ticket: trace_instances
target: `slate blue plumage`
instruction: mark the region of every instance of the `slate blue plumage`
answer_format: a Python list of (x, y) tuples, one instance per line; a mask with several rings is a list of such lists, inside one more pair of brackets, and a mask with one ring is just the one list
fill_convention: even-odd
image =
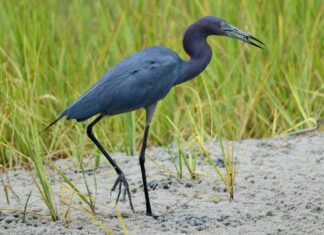
[(145, 167), (144, 165), (146, 144), (151, 121), (157, 102), (165, 97), (173, 86), (187, 81), (195, 77), (203, 71), (211, 61), (212, 53), (211, 49), (206, 40), (208, 36), (214, 35), (231, 37), (260, 48), (264, 45), (261, 41), (250, 35), (236, 28), (220, 18), (211, 16), (207, 16), (200, 19), (188, 27), (184, 35), (183, 42), (184, 49), (190, 57), (189, 61), (182, 60), (176, 53), (169, 49), (160, 46), (156, 46), (145, 49), (127, 58), (108, 71), (100, 80), (83, 95), (63, 112), (57, 119), (48, 126), (45, 130), (56, 123), (56, 122), (66, 115), (68, 119), (75, 119), (78, 121), (83, 121), (95, 115), (99, 115), (87, 126), (87, 135), (94, 143), (104, 155), (113, 167), (118, 175), (118, 178), (112, 188), (112, 192), (118, 187), (117, 203), (120, 197), (122, 185), (124, 187), (123, 198), (124, 200), (127, 194), (132, 210), (134, 211), (128, 183), (123, 172), (99, 142), (93, 133), (93, 126), (106, 116), (110, 116), (132, 111), (141, 108), (146, 108), (146, 124), (142, 146), (139, 159), (142, 176), (146, 206), (146, 214), (154, 217), (151, 208), (147, 186)]
[(105, 113), (108, 115), (114, 115), (135, 110), (142, 107), (146, 107), (165, 97), (175, 83), (185, 66), (185, 62), (179, 58), (177, 54), (169, 49), (158, 46), (154, 46), (143, 50), (127, 58), (109, 71), (91, 88), (75, 102), (62, 113), (70, 119), (75, 119), (82, 121), (98, 113)]

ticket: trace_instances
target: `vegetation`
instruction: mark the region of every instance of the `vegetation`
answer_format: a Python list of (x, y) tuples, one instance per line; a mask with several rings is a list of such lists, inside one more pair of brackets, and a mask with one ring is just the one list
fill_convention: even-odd
[[(182, 178), (184, 164), (192, 178), (196, 177), (196, 152), (189, 153), (189, 160), (184, 154), (184, 150), (197, 148), (209, 159), (204, 145), (207, 140), (220, 139), (222, 154), (226, 169), (225, 173), (219, 172), (217, 167), (211, 163), (222, 179), (232, 198), (235, 172), (233, 165), (233, 154), (227, 144), (223, 145), (221, 139), (261, 137), (277, 135), (300, 129), (313, 127), (323, 120), (324, 112), (323, 46), (324, 6), (321, 0), (252, 1), (246, 0), (224, 1), (133, 1), (129, 0), (117, 1), (51, 1), (10, 1), (0, 0), (0, 167), (6, 168), (31, 162), (35, 165), (40, 181), (35, 180), (54, 219), (58, 217), (51, 187), (44, 173), (43, 162), (56, 157), (76, 156), (83, 171), (82, 159), (93, 155), (98, 167), (100, 153), (85, 136), (85, 127), (90, 121), (77, 125), (73, 122), (60, 122), (46, 133), (38, 135), (40, 131), (101, 77), (111, 67), (126, 57), (146, 47), (153, 45), (163, 45), (172, 49), (187, 59), (182, 47), (182, 34), (187, 26), (203, 15), (213, 15), (222, 17), (232, 24), (256, 36), (266, 43), (267, 48), (263, 51), (235, 40), (215, 37), (209, 39), (214, 55), (208, 68), (194, 80), (174, 88), (164, 100), (159, 103), (150, 134), (149, 145), (167, 145), (176, 141), (179, 151), (179, 165), (175, 164), (178, 176)], [(96, 126), (95, 131), (99, 138), (110, 151), (124, 151), (133, 154), (140, 146), (145, 125), (145, 114), (142, 109), (134, 112), (106, 119)], [(84, 196), (62, 173), (58, 173), (85, 204), (95, 213), (89, 190)], [(186, 149), (181, 148), (180, 142), (186, 144)], [(92, 219), (93, 214), (87, 212)]]
[[(175, 87), (165, 100), (160, 102), (153, 122), (150, 144), (166, 145), (172, 142), (173, 127), (169, 120), (173, 122), (186, 139), (199, 137), (203, 141), (216, 136), (216, 126), (220, 127), (226, 136), (231, 136), (234, 130), (239, 129), (239, 138), (272, 136), (296, 129), (314, 126), (323, 117), (324, 89), (321, 52), (323, 48), (323, 5), (321, 1), (261, 1), (253, 2), (245, 0), (228, 3), (224, 1), (192, 1), (188, 2), (156, 1), (27, 1), (22, 1), (1, 1), (0, 14), (0, 83), (1, 89), (0, 104), (0, 161), (2, 165), (10, 166), (24, 162), (38, 151), (44, 156), (61, 155), (76, 155), (87, 123), (76, 126), (74, 122), (61, 122), (47, 133), (38, 136), (34, 135), (39, 131), (100, 78), (107, 70), (127, 56), (151, 45), (164, 45), (180, 53), (182, 57), (186, 58), (181, 42), (184, 29), (199, 17), (206, 15), (222, 16), (232, 24), (262, 39), (267, 45), (267, 49), (262, 51), (232, 39), (216, 38), (209, 38), (214, 54), (210, 65), (203, 74), (191, 82)], [(121, 150), (132, 153), (137, 149), (141, 142), (145, 119), (144, 112), (140, 110), (135, 112), (106, 119), (95, 130), (111, 151)], [(84, 155), (97, 151), (95, 147), (86, 140)], [(39, 148), (35, 148), (35, 141), (39, 142)], [(191, 115), (181, 115), (185, 112)]]

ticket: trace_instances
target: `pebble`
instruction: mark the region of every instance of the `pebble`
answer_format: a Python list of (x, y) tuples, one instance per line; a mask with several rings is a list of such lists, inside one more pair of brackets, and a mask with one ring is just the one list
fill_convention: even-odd
[(222, 222), (228, 218), (230, 217), (227, 215), (220, 215), (220, 216), (217, 220), (218, 222)]
[(268, 211), (266, 214), (266, 216), (273, 216), (274, 215), (272, 211)]
[(153, 180), (148, 183), (149, 188), (152, 188), (150, 189), (155, 190), (157, 188), (158, 184), (159, 183), (155, 180)]
[(219, 168), (224, 168), (225, 166), (224, 162), (222, 158), (218, 158), (215, 160), (214, 161)]
[(10, 224), (12, 221), (12, 219), (10, 218), (8, 218), (4, 221), (8, 224)]
[(203, 223), (206, 223), (199, 218), (193, 217), (190, 217), (186, 218), (187, 223), (193, 226), (199, 226), (205, 224)]
[(169, 184), (163, 184), (162, 188), (165, 189), (169, 189)]

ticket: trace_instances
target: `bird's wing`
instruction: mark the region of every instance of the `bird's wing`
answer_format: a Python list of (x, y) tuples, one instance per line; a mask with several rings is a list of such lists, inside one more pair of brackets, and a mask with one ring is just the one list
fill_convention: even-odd
[(70, 119), (76, 119), (80, 121), (84, 120), (98, 113), (104, 113), (112, 115), (130, 111), (152, 104), (163, 98), (169, 92), (177, 78), (180, 67), (183, 62), (173, 51), (162, 47), (150, 47), (124, 60), (113, 68), (89, 90), (68, 108), (63, 113)]

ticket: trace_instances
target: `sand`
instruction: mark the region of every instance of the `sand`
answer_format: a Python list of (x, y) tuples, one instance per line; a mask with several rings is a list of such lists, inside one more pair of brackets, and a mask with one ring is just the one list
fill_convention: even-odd
[[(130, 209), (128, 201), (118, 204), (118, 209), (123, 216), (129, 234), (295, 234), (324, 234), (324, 133), (314, 132), (301, 136), (297, 136), (255, 140), (251, 139), (235, 143), (237, 166), (234, 200), (229, 200), (224, 186), (219, 177), (203, 157), (199, 154), (197, 166), (198, 174), (196, 180), (191, 180), (186, 171), (183, 179), (177, 178), (167, 149), (161, 147), (148, 150), (147, 155), (156, 161), (148, 160), (146, 162), (152, 208), (154, 213), (161, 216), (158, 220), (145, 216), (144, 196), (141, 184), (141, 175), (137, 157), (130, 157), (120, 153), (112, 154), (124, 171), (130, 184), (135, 210), (134, 214)], [(31, 177), (35, 173), (20, 169), (2, 172), (2, 184), (9, 184), (20, 200), (9, 190), (9, 205), (7, 202), (3, 185), (0, 186), (0, 234), (104, 234), (103, 230), (86, 214), (82, 212), (81, 207), (87, 208), (74, 194), (70, 219), (64, 223), (64, 217), (67, 207), (62, 201), (71, 202), (71, 192), (62, 182), (61, 178), (50, 169), (47, 170), (56, 197), (60, 220), (53, 222), (48, 215), (48, 211)], [(110, 196), (110, 189), (116, 178), (116, 173), (102, 160), (101, 167), (94, 173), (89, 165), (86, 176), (91, 190), (96, 200), (97, 218), (104, 226), (117, 234), (122, 234), (122, 229), (114, 208), (115, 192)], [(85, 185), (80, 172), (73, 161), (65, 159), (54, 161), (82, 192), (86, 192)], [(207, 148), (213, 158), (222, 168), (221, 156), (218, 143), (210, 143)], [(27, 210), (26, 223), (22, 223), (22, 208), (30, 192), (32, 192)], [(96, 177), (97, 191), (95, 191), (94, 174)]]

